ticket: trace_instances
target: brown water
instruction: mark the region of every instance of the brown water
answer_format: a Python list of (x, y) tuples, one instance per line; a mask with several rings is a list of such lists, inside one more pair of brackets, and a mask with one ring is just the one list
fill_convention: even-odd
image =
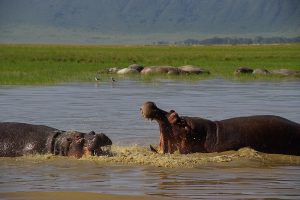
[[(65, 196), (67, 200), (69, 192), (80, 192), (85, 195), (97, 193), (119, 195), (136, 195), (140, 196), (200, 199), (224, 199), (259, 198), (300, 199), (300, 156), (294, 156), (265, 154), (246, 148), (240, 150), (220, 153), (180, 155), (160, 155), (152, 153), (148, 150), (148, 144), (157, 144), (159, 136), (157, 124), (143, 120), (139, 112), (140, 105), (145, 101), (154, 101), (160, 107), (166, 110), (174, 109), (183, 115), (200, 116), (214, 120), (256, 114), (270, 114), (279, 115), (300, 123), (300, 82), (295, 81), (279, 82), (230, 82), (219, 79), (189, 82), (181, 82), (169, 80), (159, 80), (155, 82), (146, 83), (134, 80), (120, 80), (114, 85), (105, 82), (96, 84), (88, 83), (41, 87), (0, 87), (0, 121), (13, 121), (43, 124), (65, 130), (75, 129), (81, 131), (101, 131), (107, 134), (114, 142), (111, 150), (114, 156), (108, 157), (89, 157), (80, 159), (64, 158), (47, 155), (30, 156), (15, 158), (0, 158), (0, 199), (18, 199), (17, 197), (7, 196), (7, 192), (16, 196), (20, 192), (32, 192), (27, 199), (34, 199), (30, 195), (48, 191)], [(48, 197), (52, 196), (48, 193), (41, 193)]]

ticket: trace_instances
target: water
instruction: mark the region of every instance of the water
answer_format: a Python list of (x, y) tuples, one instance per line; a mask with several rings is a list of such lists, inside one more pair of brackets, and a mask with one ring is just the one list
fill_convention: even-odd
[(49, 155), (17, 158), (0, 158), (0, 192), (37, 191), (54, 191), (58, 192), (69, 191), (91, 192), (128, 195), (142, 195), (146, 196), (199, 199), (208, 199), (225, 198), (229, 199), (252, 198), (267, 198), (300, 199), (300, 158), (296, 156), (290, 156), (263, 154), (246, 148), (236, 152), (230, 152), (207, 154), (177, 155), (156, 155), (148, 151), (148, 144), (157, 144), (159, 139), (158, 125), (144, 120), (140, 115), (139, 108), (144, 101), (155, 101), (157, 106), (165, 110), (175, 109), (180, 115), (197, 116), (214, 120), (219, 120), (232, 117), (262, 114), (278, 115), (300, 123), (300, 81), (240, 82), (233, 82), (220, 79), (188, 82), (168, 80), (159, 80), (148, 83), (130, 79), (123, 79), (113, 85), (106, 82), (37, 87), (0, 87), (0, 121), (13, 121), (37, 124), (42, 124), (65, 130), (75, 130), (86, 132), (93, 130), (106, 133), (112, 140), (114, 144), (112, 148), (116, 156), (110, 157), (75, 159), (54, 157)]

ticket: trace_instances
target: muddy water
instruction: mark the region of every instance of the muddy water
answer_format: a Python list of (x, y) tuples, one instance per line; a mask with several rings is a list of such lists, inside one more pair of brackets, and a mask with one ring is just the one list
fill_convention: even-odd
[(140, 195), (144, 196), (201, 199), (208, 199), (225, 198), (229, 199), (252, 198), (267, 198), (300, 199), (300, 157), (294, 156), (275, 155), (265, 154), (246, 148), (240, 150), (221, 153), (181, 155), (159, 155), (149, 152), (147, 146), (158, 142), (158, 127), (156, 123), (143, 120), (139, 112), (139, 106), (145, 101), (154, 101), (160, 107), (166, 110), (174, 109), (181, 115), (200, 116), (213, 120), (217, 120), (232, 117), (257, 114), (270, 114), (279, 115), (300, 123), (300, 82), (295, 81), (273, 82), (233, 82), (216, 79), (210, 80), (188, 82), (167, 80), (159, 80), (147, 83), (136, 80), (120, 80), (114, 85), (106, 82), (39, 87), (0, 87), (0, 121), (14, 121), (38, 124), (43, 124), (65, 130), (71, 130), (88, 131), (93, 130), (106, 133), (114, 142), (112, 148), (113, 156), (107, 157), (89, 157), (78, 160), (70, 158), (62, 158), (49, 155), (39, 156), (29, 156), (17, 158), (0, 158), (0, 198), (7, 199), (3, 192), (14, 194), (18, 192), (42, 192), (51, 191), (64, 195), (64, 192), (87, 192), (124, 195)]

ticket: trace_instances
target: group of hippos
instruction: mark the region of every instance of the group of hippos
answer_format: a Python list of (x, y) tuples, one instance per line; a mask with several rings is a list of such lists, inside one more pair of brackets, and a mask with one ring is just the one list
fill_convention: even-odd
[(145, 75), (154, 74), (166, 74), (171, 75), (190, 74), (209, 74), (211, 73), (207, 70), (196, 66), (188, 65), (180, 67), (166, 66), (154, 66), (144, 67), (141, 65), (136, 64), (132, 64), (125, 68), (112, 67), (107, 70), (107, 73), (118, 74), (118, 75), (137, 74)]
[[(158, 150), (150, 145), (150, 151), (157, 153), (173, 153), (177, 151), (182, 154), (187, 154), (199, 152), (219, 152), (231, 150), (237, 150), (244, 147), (249, 147), (262, 152), (269, 153), (295, 155), (300, 156), (300, 124), (278, 116), (266, 115), (242, 117), (238, 117), (219, 121), (213, 121), (198, 117), (194, 117), (180, 116), (174, 109), (168, 112), (158, 108), (154, 102), (145, 102), (140, 109), (141, 113), (144, 118), (157, 121), (160, 132), (160, 140)], [(96, 133), (92, 131), (88, 133), (84, 133), (76, 131), (65, 131), (42, 125), (37, 125), (14, 122), (0, 122), (0, 157), (9, 157), (22, 156), (28, 154), (49, 154), (64, 156), (70, 156), (80, 158), (85, 155), (94, 156), (106, 155), (103, 146), (112, 145), (111, 139), (103, 133)]]
[[(125, 68), (114, 67), (110, 68), (106, 71), (106, 73), (122, 75), (135, 74), (147, 75), (152, 74), (161, 74), (174, 75), (178, 75), (187, 74), (185, 75), (194, 74), (210, 74), (210, 71), (206, 69), (199, 67), (200, 66), (187, 65), (179, 67), (167, 66), (153, 66), (145, 67), (141, 65), (137, 64), (132, 64)], [(238, 67), (234, 72), (235, 75), (245, 74), (262, 75), (273, 75), (293, 77), (300, 77), (300, 70), (281, 69), (271, 70), (270, 70), (259, 68), (254, 69), (250, 67)]]

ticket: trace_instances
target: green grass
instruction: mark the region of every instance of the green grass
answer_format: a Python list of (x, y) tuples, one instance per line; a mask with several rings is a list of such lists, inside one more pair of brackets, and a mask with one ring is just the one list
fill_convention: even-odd
[[(0, 45), (0, 85), (35, 85), (54, 84), (66, 82), (83, 81), (93, 81), (95, 76), (96, 72), (112, 67), (126, 67), (131, 64), (138, 63), (145, 66), (160, 65), (182, 66), (183, 65), (196, 65), (208, 69), (211, 73), (210, 77), (220, 76), (226, 78), (234, 78), (233, 71), (240, 66), (248, 66), (254, 68), (278, 69), (283, 68), (296, 70), (300, 70), (300, 44), (295, 44), (291, 45), (273, 45), (217, 46), (90, 46), (68, 45)], [(251, 79), (262, 78), (252, 76)], [(189, 75), (182, 78), (190, 79)]]

